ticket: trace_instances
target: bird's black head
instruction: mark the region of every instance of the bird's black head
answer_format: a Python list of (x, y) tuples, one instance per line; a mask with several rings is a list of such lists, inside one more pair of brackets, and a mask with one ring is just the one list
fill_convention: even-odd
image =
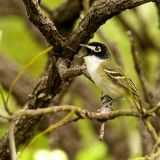
[(79, 45), (87, 49), (87, 56), (92, 56), (93, 55), (99, 57), (101, 59), (106, 59), (111, 57), (111, 56), (108, 49), (107, 48), (104, 44), (97, 42), (92, 42), (88, 44), (81, 44)]

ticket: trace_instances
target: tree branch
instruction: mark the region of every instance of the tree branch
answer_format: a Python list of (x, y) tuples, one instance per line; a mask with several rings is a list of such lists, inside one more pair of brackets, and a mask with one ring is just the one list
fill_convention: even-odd
[(53, 21), (52, 21), (46, 16), (44, 14), (41, 10), (38, 3), (38, 0), (23, 0), (24, 4), (25, 4), (26, 8), (29, 18), (33, 23), (42, 33), (50, 44), (52, 44), (55, 48), (56, 49), (61, 49), (62, 45), (62, 41), (63, 37), (61, 36), (57, 30)]
[[(67, 49), (65, 52), (65, 53), (67, 57), (71, 57), (76, 53), (79, 48), (79, 44), (88, 42), (93, 36), (97, 29), (109, 19), (123, 11), (127, 9), (130, 9), (136, 7), (145, 3), (151, 2), (153, 0), (101, 0), (96, 3), (93, 6), (89, 11), (85, 18), (83, 19), (77, 28), (72, 34), (70, 37), (70, 38), (65, 44), (65, 45)], [(73, 52), (68, 52), (68, 48), (71, 51)]]
[[(112, 111), (104, 113), (98, 112), (91, 112), (80, 108), (75, 106), (69, 105), (63, 105), (61, 106), (54, 106), (46, 108), (41, 108), (34, 110), (28, 109), (24, 110), (20, 110), (16, 112), (11, 116), (10, 115), (10, 119), (14, 119), (13, 120), (17, 119), (17, 117), (26, 116), (31, 116), (44, 115), (49, 113), (66, 112), (73, 112), (77, 115), (82, 118), (85, 118), (93, 120), (104, 121), (110, 120), (116, 118), (120, 116), (128, 116), (141, 117), (141, 114), (140, 114), (136, 111), (127, 110), (123, 109), (122, 110)], [(146, 116), (148, 115), (146, 111)]]

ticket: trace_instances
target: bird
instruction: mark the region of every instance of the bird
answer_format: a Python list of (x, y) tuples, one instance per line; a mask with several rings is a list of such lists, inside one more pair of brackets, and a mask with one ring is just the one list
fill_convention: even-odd
[[(120, 66), (112, 62), (111, 57), (111, 55), (107, 46), (99, 42), (90, 42), (92, 43), (85, 44), (81, 44), (79, 45), (87, 50), (86, 55), (83, 55), (86, 66), (89, 75), (93, 81), (102, 91), (106, 96), (107, 94), (107, 101), (111, 102), (110, 105), (113, 101), (119, 97), (122, 97), (127, 96), (135, 98), (135, 99), (139, 97), (137, 88), (136, 87), (132, 80), (125, 74), (124, 69)], [(104, 106), (106, 107), (111, 106), (109, 105)]]

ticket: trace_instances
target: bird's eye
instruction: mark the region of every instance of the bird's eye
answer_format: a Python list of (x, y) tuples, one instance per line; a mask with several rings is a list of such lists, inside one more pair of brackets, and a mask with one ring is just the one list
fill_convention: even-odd
[(101, 47), (100, 46), (96, 46), (95, 48), (95, 52), (101, 52)]

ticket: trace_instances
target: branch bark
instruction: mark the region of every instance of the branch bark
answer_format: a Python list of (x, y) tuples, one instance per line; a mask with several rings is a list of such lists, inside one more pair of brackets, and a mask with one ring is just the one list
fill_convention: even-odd
[(66, 48), (71, 50), (73, 52), (68, 52), (68, 50), (65, 51), (66, 56), (70, 58), (71, 57), (76, 53), (79, 48), (79, 44), (88, 42), (93, 36), (97, 29), (109, 19), (127, 9), (130, 9), (141, 5), (145, 3), (151, 2), (153, 0), (101, 0), (99, 1), (93, 5), (86, 16), (81, 22), (75, 31), (71, 34), (70, 38), (65, 44)]
[(56, 49), (58, 48), (59, 50), (62, 46), (62, 37), (57, 30), (57, 29), (53, 21), (52, 21), (46, 16), (45, 15), (41, 10), (38, 3), (38, 0), (23, 0), (24, 4), (25, 4), (26, 8), (29, 18), (38, 29), (39, 27), (39, 29), (45, 37), (49, 43), (53, 45), (55, 48)]

